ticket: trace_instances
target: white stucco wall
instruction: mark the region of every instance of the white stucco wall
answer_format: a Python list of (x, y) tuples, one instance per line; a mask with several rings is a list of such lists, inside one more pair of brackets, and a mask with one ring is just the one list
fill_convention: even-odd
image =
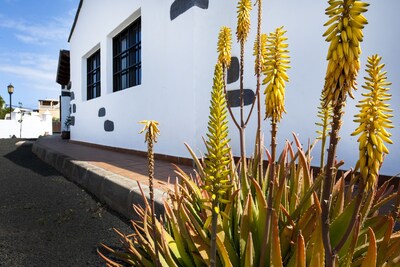
[[(236, 0), (231, 2), (210, 0), (208, 9), (193, 7), (175, 19), (170, 21), (170, 6), (175, 1), (146, 1), (118, 0), (118, 4), (107, 0), (84, 0), (71, 41), (71, 72), (72, 90), (75, 96), (71, 103), (76, 105), (75, 126), (70, 127), (72, 140), (145, 151), (144, 137), (137, 134), (141, 127), (137, 122), (144, 119), (153, 119), (160, 122), (161, 136), (156, 146), (157, 153), (186, 157), (190, 157), (182, 142), (187, 142), (195, 149), (204, 150), (202, 138), (206, 132), (213, 72), (217, 56), (216, 45), (219, 28), (223, 25), (230, 26), (235, 34), (236, 14)], [(326, 1), (289, 1), (265, 1), (263, 32), (272, 32), (277, 26), (285, 25), (291, 54), (292, 67), (289, 71), (290, 81), (287, 86), (286, 105), (287, 112), (279, 126), (279, 150), (283, 147), (285, 139), (292, 140), (292, 132), (297, 133), (304, 145), (316, 137), (315, 130), (316, 115), (320, 94), (324, 81), (326, 66), (325, 58), (328, 46), (321, 35), (324, 31)], [(362, 47), (362, 68), (364, 70), (367, 56), (379, 53), (387, 64), (388, 78), (393, 83), (391, 92), (393, 96), (391, 103), (395, 114), (392, 140), (400, 146), (400, 96), (398, 92), (400, 79), (396, 74), (400, 60), (400, 56), (395, 45), (398, 41), (393, 26), (400, 23), (399, 18), (394, 12), (400, 3), (395, 0), (387, 0), (383, 2), (372, 1), (367, 16), (369, 22), (364, 31), (365, 37)], [(112, 93), (112, 38), (138, 17), (142, 19), (142, 85)], [(357, 137), (349, 137), (356, 126), (353, 122), (353, 115), (359, 111), (354, 106), (358, 101), (362, 90), (361, 85), (355, 99), (348, 101), (341, 134), (342, 138), (339, 146), (338, 159), (345, 159), (347, 169), (354, 165), (358, 157)], [(101, 49), (101, 97), (86, 101), (86, 58), (99, 48)], [(252, 50), (255, 33), (255, 15), (253, 11), (253, 27), (246, 50), (245, 88), (255, 89)], [(390, 145), (391, 154), (387, 157), (382, 169), (382, 174), (395, 175), (399, 170), (400, 150)], [(256, 113), (247, 129), (247, 154), (251, 154), (254, 142)], [(237, 155), (239, 151), (237, 131), (232, 122), (230, 129), (233, 150)], [(104, 120), (114, 121), (114, 132), (104, 132)], [(269, 123), (265, 121), (263, 129), (267, 147), (269, 143)], [(319, 147), (314, 152), (314, 165), (318, 165)], [(98, 117), (99, 108), (106, 108), (106, 116)], [(239, 47), (234, 43), (233, 56), (239, 56)], [(238, 82), (228, 85), (228, 89), (238, 89)], [(364, 84), (362, 78), (366, 74), (361, 70), (359, 84)], [(238, 110), (233, 111), (238, 115)]]
[(11, 120), (0, 120), (0, 138), (10, 138), (14, 136), (18, 138), (37, 138), (40, 136), (48, 135), (52, 135), (52, 116), (48, 111), (44, 114), (32, 113), (34, 114), (24, 114), (21, 121), (21, 113), (18, 108), (13, 111), (11, 116)]

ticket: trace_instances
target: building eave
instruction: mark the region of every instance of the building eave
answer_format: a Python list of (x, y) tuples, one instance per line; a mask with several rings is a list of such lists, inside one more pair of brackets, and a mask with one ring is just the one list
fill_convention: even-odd
[(79, 4), (74, 20), (70, 33), (70, 34), (68, 38), (68, 42), (70, 42), (70, 38), (71, 39), (76, 25), (80, 12), (83, 2), (83, 0), (80, 0)]
[(67, 50), (60, 50), (58, 63), (57, 72), (56, 82), (61, 85), (63, 86), (67, 86), (69, 84), (70, 80), (70, 52)]

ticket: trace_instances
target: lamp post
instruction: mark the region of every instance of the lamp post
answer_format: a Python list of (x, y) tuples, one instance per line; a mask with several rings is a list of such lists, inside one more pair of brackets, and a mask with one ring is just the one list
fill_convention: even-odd
[(8, 90), (8, 92), (10, 96), (10, 119), (11, 121), (12, 106), (12, 97), (11, 97), (14, 91), (14, 86), (10, 83), (7, 88)]

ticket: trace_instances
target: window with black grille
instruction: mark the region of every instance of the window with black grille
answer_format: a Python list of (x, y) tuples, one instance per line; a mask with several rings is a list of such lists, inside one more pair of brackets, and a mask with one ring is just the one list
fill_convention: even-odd
[(89, 100), (100, 96), (101, 92), (100, 73), (100, 50), (98, 50), (87, 59), (87, 100)]
[(118, 91), (141, 84), (141, 19), (139, 18), (131, 24), (116, 36), (113, 39), (113, 92)]

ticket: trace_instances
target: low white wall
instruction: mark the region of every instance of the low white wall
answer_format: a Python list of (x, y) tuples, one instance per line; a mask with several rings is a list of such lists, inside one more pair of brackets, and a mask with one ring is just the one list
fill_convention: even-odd
[(12, 113), (11, 120), (0, 120), (0, 138), (10, 138), (14, 136), (18, 138), (37, 138), (44, 135), (52, 135), (52, 118), (51, 113), (47, 112), (41, 115), (37, 113), (29, 114), (24, 114), (22, 117), (22, 122), (20, 122), (22, 113), (17, 109)]

